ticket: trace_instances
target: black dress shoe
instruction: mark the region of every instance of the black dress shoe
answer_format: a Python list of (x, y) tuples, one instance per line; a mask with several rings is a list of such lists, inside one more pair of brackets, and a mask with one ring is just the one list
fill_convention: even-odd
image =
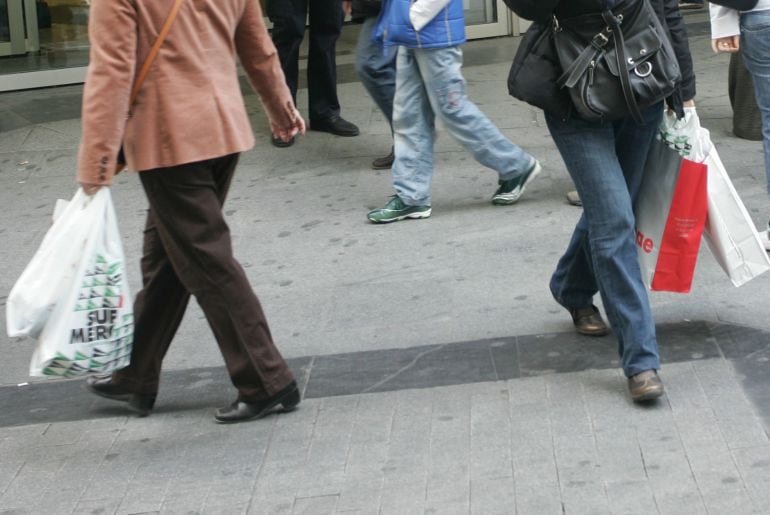
[(251, 403), (240, 401), (236, 401), (231, 405), (217, 410), (215, 414), (215, 421), (219, 423), (235, 423), (262, 418), (271, 413), (278, 405), (282, 405), (281, 412), (287, 412), (295, 410), (300, 401), (300, 394), (296, 382), (292, 381), (289, 385), (274, 395), (268, 398), (257, 402)]
[(295, 141), (294, 137), (287, 141), (281, 140), (281, 139), (274, 136), (271, 136), (271, 143), (276, 147), (281, 148), (285, 148), (289, 147), (293, 145)]
[(140, 394), (131, 392), (123, 386), (112, 381), (112, 375), (105, 376), (92, 376), (87, 378), (85, 384), (86, 388), (91, 392), (102, 397), (112, 400), (128, 403), (128, 408), (135, 412), (141, 417), (147, 416), (153, 408), (156, 398), (156, 394)]
[(339, 116), (336, 115), (326, 119), (311, 121), (310, 124), (310, 129), (316, 131), (327, 132), (335, 135), (349, 137), (356, 136), (360, 133), (358, 127), (352, 123), (345, 120)]
[(394, 161), (394, 150), (392, 147), (389, 154), (385, 156), (376, 158), (372, 162), (372, 169), (377, 170), (390, 169)]

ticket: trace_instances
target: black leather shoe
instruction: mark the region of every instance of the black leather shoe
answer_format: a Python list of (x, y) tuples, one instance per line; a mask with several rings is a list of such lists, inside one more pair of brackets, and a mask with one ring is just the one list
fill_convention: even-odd
[(87, 378), (85, 384), (86, 388), (91, 392), (102, 397), (112, 400), (128, 403), (128, 408), (135, 412), (141, 417), (147, 416), (153, 408), (156, 398), (156, 394), (140, 394), (131, 392), (123, 386), (112, 381), (112, 375), (105, 376), (92, 376)]
[(271, 136), (271, 142), (273, 146), (280, 148), (285, 148), (289, 147), (293, 145), (295, 141), (295, 139), (293, 136), (290, 140), (286, 141), (281, 140), (281, 139), (274, 136)]
[(310, 129), (316, 131), (327, 132), (339, 136), (350, 137), (359, 135), (359, 130), (357, 126), (337, 115), (329, 118), (310, 122)]
[(373, 160), (371, 165), (373, 170), (377, 170), (390, 169), (394, 161), (394, 150), (392, 147), (389, 154), (385, 156), (377, 158)]
[(296, 382), (292, 381), (289, 385), (274, 395), (261, 401), (250, 403), (240, 401), (236, 401), (231, 405), (217, 410), (214, 417), (216, 422), (221, 423), (235, 423), (262, 418), (271, 413), (278, 405), (282, 406), (279, 412), (287, 412), (292, 411), (296, 408), (300, 401), (300, 394)]

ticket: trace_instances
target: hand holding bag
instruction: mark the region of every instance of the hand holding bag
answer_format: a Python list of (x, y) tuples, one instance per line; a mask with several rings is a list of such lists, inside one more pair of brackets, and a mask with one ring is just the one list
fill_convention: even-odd
[(553, 22), (555, 48), (564, 73), (558, 80), (558, 85), (568, 90), (578, 116), (589, 121), (616, 120), (630, 116), (640, 125), (644, 124), (641, 111), (661, 101), (672, 94), (682, 76), (671, 44), (648, 0), (625, 0), (611, 10), (603, 10), (600, 15), (592, 13)]

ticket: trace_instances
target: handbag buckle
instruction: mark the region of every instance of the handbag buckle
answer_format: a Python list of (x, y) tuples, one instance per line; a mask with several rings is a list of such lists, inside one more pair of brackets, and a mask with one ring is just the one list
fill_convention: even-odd
[(602, 32), (598, 33), (592, 38), (591, 45), (598, 49), (604, 48), (609, 42), (609, 38)]

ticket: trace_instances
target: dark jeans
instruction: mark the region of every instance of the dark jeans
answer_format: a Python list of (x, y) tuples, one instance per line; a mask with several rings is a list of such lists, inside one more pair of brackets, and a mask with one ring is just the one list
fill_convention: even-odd
[(190, 295), (194, 295), (204, 313), (215, 336), (232, 381), (239, 393), (239, 400), (253, 402), (275, 394), (292, 380), (293, 376), (273, 342), (265, 316), (243, 270), (233, 255), (229, 229), (221, 212), (238, 159), (238, 154), (200, 162), (141, 172), (139, 176), (149, 202), (141, 264), (143, 288), (135, 298), (135, 322), (134, 343), (130, 366), (112, 375), (115, 381), (126, 385), (135, 393), (157, 393), (162, 361), (183, 317)]
[(361, 27), (356, 50), (356, 70), (362, 83), (385, 117), (392, 128), (392, 119), (396, 82), (396, 64), (397, 46), (384, 47), (381, 43), (375, 43), (372, 39), (372, 34), (378, 18), (375, 16), (366, 18)]
[(597, 291), (601, 293), (606, 312), (618, 341), (622, 368), (627, 376), (660, 367), (658, 347), (648, 296), (642, 280), (635, 243), (635, 220), (633, 208), (641, 183), (648, 150), (662, 117), (662, 105), (656, 105), (644, 112), (645, 126), (639, 127), (629, 118), (612, 123), (592, 123), (574, 118), (566, 121), (546, 114), (548, 127), (579, 193), (583, 206), (583, 214), (578, 222), (570, 242), (551, 279), (550, 288), (555, 299), (566, 308), (582, 308), (590, 306)]
[(286, 80), (296, 104), (299, 69), (299, 51), (305, 32), (307, 18), (309, 22), (309, 53), (307, 61), (307, 76), (309, 100), (309, 122), (323, 120), (338, 115), (340, 111), (336, 85), (336, 44), (341, 32), (344, 16), (340, 0), (267, 0), (266, 12), (273, 24), (272, 39), (277, 49)]

